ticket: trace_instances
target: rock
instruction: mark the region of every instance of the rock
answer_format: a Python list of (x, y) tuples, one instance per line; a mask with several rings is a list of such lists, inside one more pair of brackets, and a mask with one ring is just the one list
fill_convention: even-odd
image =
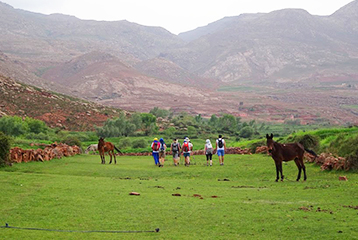
[(347, 181), (348, 180), (346, 176), (339, 176), (339, 181)]
[(137, 192), (130, 192), (129, 195), (134, 195), (139, 196), (141, 194)]

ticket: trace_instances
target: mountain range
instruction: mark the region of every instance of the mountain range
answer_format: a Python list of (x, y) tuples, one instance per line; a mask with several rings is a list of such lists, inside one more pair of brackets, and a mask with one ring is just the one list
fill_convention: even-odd
[(297, 118), (307, 123), (318, 121), (324, 121), (341, 124), (349, 122), (357, 123), (358, 105), (358, 0), (355, 0), (328, 16), (315, 16), (302, 9), (283, 9), (268, 13), (248, 14), (225, 18), (188, 32), (175, 35), (163, 28), (143, 26), (126, 21), (118, 21), (112, 22), (81, 20), (75, 17), (58, 14), (45, 15), (16, 9), (0, 1), (0, 74), (10, 77), (20, 82), (122, 109), (140, 111), (148, 111), (155, 106), (207, 116), (214, 114), (228, 113), (245, 118), (272, 121), (283, 121)]

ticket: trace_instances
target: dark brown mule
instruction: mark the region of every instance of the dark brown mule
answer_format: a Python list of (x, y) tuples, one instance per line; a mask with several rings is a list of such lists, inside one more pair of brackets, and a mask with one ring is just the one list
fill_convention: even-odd
[(103, 138), (101, 137), (99, 140), (98, 145), (98, 149), (101, 159), (101, 164), (105, 164), (105, 154), (107, 151), (110, 156), (110, 160), (109, 164), (113, 163), (112, 162), (112, 154), (116, 165), (116, 157), (114, 151), (115, 148), (120, 154), (122, 152), (117, 148), (116, 148), (114, 144), (110, 142), (105, 142)]
[(296, 180), (299, 181), (301, 177), (301, 172), (303, 169), (304, 177), (304, 182), (307, 179), (305, 166), (303, 159), (305, 150), (314, 155), (317, 155), (312, 151), (304, 148), (302, 144), (298, 143), (281, 144), (273, 140), (273, 134), (270, 135), (266, 134), (268, 150), (272, 157), (275, 162), (276, 168), (276, 183), (279, 178), (279, 174), (281, 174), (281, 181), (283, 181), (284, 177), (282, 173), (282, 161), (286, 162), (289, 161), (294, 160), (298, 169), (298, 175)]

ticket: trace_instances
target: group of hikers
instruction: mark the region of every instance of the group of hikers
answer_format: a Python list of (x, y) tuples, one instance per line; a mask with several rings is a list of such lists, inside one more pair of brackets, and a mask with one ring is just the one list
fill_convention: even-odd
[[(174, 165), (178, 166), (180, 162), (180, 156), (183, 155), (184, 159), (184, 165), (189, 167), (190, 163), (190, 158), (193, 149), (193, 145), (188, 137), (185, 137), (182, 144), (179, 143), (178, 139), (174, 138), (170, 146), (170, 151), (172, 152)], [(222, 167), (224, 164), (224, 158), (226, 146), (225, 140), (222, 137), (222, 135), (219, 135), (214, 148), (209, 139), (206, 139), (206, 144), (205, 142), (204, 150), (206, 157), (207, 162), (207, 166), (213, 166), (212, 157), (215, 150), (219, 158), (219, 162)], [(163, 167), (166, 155), (167, 146), (163, 138), (157, 139), (159, 138), (155, 138), (151, 145), (152, 151), (152, 155), (154, 159), (155, 164), (159, 167)]]

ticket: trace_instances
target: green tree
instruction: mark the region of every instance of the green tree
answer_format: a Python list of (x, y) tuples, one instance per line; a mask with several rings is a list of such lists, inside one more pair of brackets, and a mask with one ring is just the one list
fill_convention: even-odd
[(202, 124), (203, 123), (203, 119), (201, 115), (202, 114), (199, 114), (194, 117), (196, 118), (194, 118), (197, 123)]
[(26, 133), (28, 131), (28, 127), (27, 125), (20, 117), (16, 116), (13, 117), (9, 116), (5, 116), (0, 118), (0, 131), (7, 135), (12, 136), (19, 136)]
[(0, 132), (0, 166), (4, 166), (9, 159), (9, 155), (11, 146), (11, 143), (12, 139), (8, 136), (6, 135), (2, 132)]
[(219, 130), (224, 131), (222, 132), (232, 133), (236, 133), (238, 126), (237, 128), (237, 123), (236, 118), (232, 115), (228, 114), (224, 114), (219, 120)]
[(136, 125), (132, 123), (127, 121), (125, 127), (125, 129), (123, 130), (125, 130), (123, 135), (127, 137), (128, 136), (133, 134), (136, 130)]
[(241, 136), (239, 137), (246, 138), (250, 138), (254, 133), (254, 129), (250, 126), (247, 126), (243, 127), (240, 131), (239, 135)]
[(171, 138), (175, 137), (175, 133), (176, 129), (174, 127), (170, 127), (164, 130), (164, 134), (169, 138)]
[(187, 132), (189, 136), (196, 136), (197, 134), (197, 129), (195, 127), (191, 126), (190, 126), (186, 129), (188, 129)]
[(37, 134), (42, 133), (47, 133), (49, 129), (48, 127), (43, 121), (27, 117), (25, 118), (25, 122), (28, 126), (29, 133), (30, 132)]
[(149, 113), (141, 113), (141, 115), (143, 126), (145, 133), (147, 136), (157, 131), (156, 121), (156, 117), (153, 114)]
[(107, 137), (127, 136), (131, 135), (138, 129), (136, 125), (137, 123), (139, 126), (142, 120), (140, 119), (139, 121), (138, 116), (134, 116), (135, 123), (132, 123), (131, 119), (127, 120), (127, 119), (124, 113), (121, 113), (119, 117), (117, 118), (111, 119), (107, 119), (107, 121), (105, 122), (103, 127), (96, 127), (96, 131), (98, 136)]
[(152, 114), (158, 118), (158, 117), (163, 118), (165, 118), (169, 116), (170, 111), (163, 109), (157, 108), (159, 107), (153, 107), (155, 108), (151, 109), (149, 113)]
[(217, 116), (213, 114), (210, 119), (208, 123), (209, 123), (210, 126), (216, 128), (218, 124), (218, 120), (219, 121)]
[(135, 126), (135, 130), (141, 129), (142, 125), (142, 118), (140, 113), (135, 113), (133, 114), (132, 114), (130, 118), (130, 122), (134, 124)]

